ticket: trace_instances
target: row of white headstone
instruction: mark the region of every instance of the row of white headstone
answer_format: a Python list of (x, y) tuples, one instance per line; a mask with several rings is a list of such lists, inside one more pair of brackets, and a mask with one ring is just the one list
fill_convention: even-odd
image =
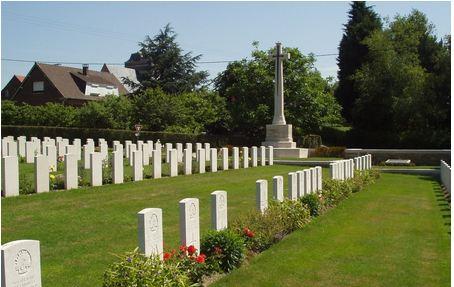
[(446, 190), (450, 195), (451, 183), (450, 185), (451, 179), (451, 167), (443, 160), (441, 160), (440, 165), (440, 179), (442, 184), (446, 189)]
[[(133, 143), (127, 143), (126, 151), (129, 156), (133, 170), (133, 181), (143, 181), (144, 173), (144, 163), (148, 164), (149, 156), (144, 157), (143, 154), (151, 150), (153, 164), (152, 177), (156, 179), (162, 177), (162, 163), (161, 156), (162, 148), (160, 143), (139, 143), (140, 148), (136, 150)], [(107, 164), (108, 154), (108, 144), (101, 138), (99, 142), (100, 152), (95, 152), (94, 140), (88, 139), (83, 148), (84, 167), (91, 170), (91, 186), (101, 186), (103, 182), (103, 165)], [(50, 191), (49, 170), (52, 166), (56, 167), (56, 154), (50, 139), (43, 140), (43, 146), (46, 154), (35, 153), (32, 161), (35, 165), (35, 192), (40, 193)], [(57, 139), (60, 149), (64, 149), (64, 180), (65, 190), (78, 188), (78, 162), (81, 158), (80, 149), (80, 140), (76, 139), (73, 145), (67, 145), (65, 139)], [(2, 158), (2, 190), (5, 197), (15, 196), (19, 195), (19, 171), (18, 156), (9, 155)], [(112, 169), (112, 184), (121, 184), (124, 180), (123, 158), (124, 152), (122, 144), (115, 140), (111, 161)], [(183, 165), (183, 175), (192, 175), (193, 156), (191, 143), (187, 143), (182, 155)], [(173, 149), (171, 144), (166, 144), (171, 177), (178, 176), (178, 149)], [(258, 163), (258, 147), (242, 147), (243, 155), (242, 168), (249, 168), (249, 149), (251, 152), (251, 166), (256, 167)], [(273, 165), (273, 147), (260, 146), (260, 163), (263, 167), (267, 161), (269, 165)], [(197, 143), (198, 173), (206, 173), (206, 150), (201, 148), (201, 144)], [(218, 149), (210, 148), (209, 153), (211, 172), (218, 172)], [(229, 170), (229, 156), (227, 148), (221, 148), (222, 170)], [(239, 147), (233, 147), (233, 169), (240, 169)], [(32, 139), (30, 143), (35, 147), (42, 144), (38, 139)], [(12, 142), (8, 137), (6, 141), (6, 147)], [(209, 148), (209, 143), (204, 145)], [(149, 145), (155, 149), (150, 149)]]
[[(2, 245), (1, 249), (2, 279), (2, 286), (8, 287), (13, 286), (32, 286), (41, 287), (40, 244), (38, 240), (17, 240)], [(163, 219), (162, 208), (147, 208), (138, 212), (138, 243), (140, 251), (147, 256), (154, 255), (163, 257)], [(200, 250), (199, 198), (186, 198), (179, 201), (180, 227), (180, 240), (182, 245), (187, 246), (193, 245), (196, 249)], [(288, 173), (288, 198), (293, 201), (302, 196), (322, 190), (322, 168), (318, 166), (313, 168)], [(218, 190), (211, 193), (211, 228), (220, 231), (228, 227), (227, 207), (227, 191)], [(256, 180), (256, 205), (258, 210), (263, 213), (268, 207), (268, 180)], [(284, 198), (283, 191), (283, 176), (273, 176), (273, 199), (282, 202)]]
[(330, 163), (329, 167), (330, 175), (331, 179), (339, 180), (343, 181), (354, 177), (354, 171), (357, 170), (359, 171), (371, 169), (372, 167), (372, 156), (369, 154), (357, 157), (350, 159), (340, 160)]
[[(163, 256), (163, 238), (162, 209), (158, 208), (147, 208), (142, 210), (138, 214), (138, 236), (139, 248), (141, 252), (148, 256), (152, 255)], [(199, 199), (195, 198), (185, 198), (179, 202), (180, 226), (180, 241), (182, 245), (187, 246), (193, 245), (199, 251), (200, 244)], [(307, 194), (313, 193), (322, 189), (322, 168), (318, 166), (310, 169), (289, 173), (289, 190), (288, 199), (294, 200)], [(211, 193), (211, 221), (212, 229), (217, 230), (222, 230), (228, 227), (227, 206), (227, 191), (218, 190)], [(268, 207), (268, 184), (267, 180), (256, 180), (256, 208), (263, 213)], [(273, 199), (281, 202), (284, 200), (283, 187), (283, 176), (275, 176), (273, 179)]]

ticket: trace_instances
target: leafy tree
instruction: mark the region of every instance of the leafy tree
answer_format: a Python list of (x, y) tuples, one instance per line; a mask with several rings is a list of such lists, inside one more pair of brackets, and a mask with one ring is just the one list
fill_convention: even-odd
[[(215, 88), (227, 102), (227, 108), (230, 114), (229, 126), (232, 132), (238, 132), (246, 135), (263, 137), (265, 133), (265, 124), (271, 124), (273, 116), (274, 104), (274, 90), (275, 62), (269, 59), (268, 52), (259, 50), (255, 44), (251, 60), (244, 59), (229, 64), (224, 72), (220, 73), (215, 80)], [(322, 126), (340, 122), (340, 108), (332, 95), (332, 87), (328, 81), (322, 78), (319, 72), (314, 69), (315, 58), (311, 55), (305, 56), (296, 48), (285, 48), (285, 51), (291, 53), (291, 60), (284, 63), (284, 89), (285, 113), (286, 121), (292, 124), (297, 132), (305, 132), (318, 131)]]
[(351, 123), (353, 105), (355, 101), (359, 96), (359, 91), (353, 77), (352, 77), (367, 59), (368, 53), (368, 46), (362, 42), (376, 30), (382, 30), (382, 24), (378, 15), (374, 12), (370, 6), (366, 6), (366, 2), (356, 1), (351, 3), (351, 8), (348, 14), (350, 19), (344, 27), (344, 34), (340, 43), (339, 49), (338, 64), (339, 68), (338, 75), (339, 84), (336, 90), (335, 95), (342, 107), (342, 114), (347, 121)]
[(224, 99), (221, 98), (215, 93), (204, 90), (196, 92), (190, 92), (181, 94), (177, 96), (164, 93), (160, 88), (155, 89), (148, 89), (139, 93), (132, 99), (133, 103), (133, 115), (134, 121), (143, 124), (145, 130), (190, 133), (199, 133), (205, 131), (207, 127), (214, 126), (226, 116)]
[(146, 36), (145, 40), (139, 43), (140, 49), (139, 53), (146, 62), (147, 67), (145, 71), (139, 75), (139, 79), (142, 91), (148, 88), (156, 88), (158, 87), (167, 93), (174, 94), (185, 92), (193, 91), (202, 86), (206, 81), (208, 74), (206, 71), (196, 71), (196, 63), (201, 57), (201, 55), (192, 56), (192, 52), (184, 53), (176, 41), (177, 35), (168, 23), (157, 35), (152, 38)]
[(354, 78), (358, 85), (361, 96), (357, 99), (353, 116), (354, 127), (364, 130), (375, 131), (381, 131), (393, 134), (402, 141), (413, 142), (419, 142), (424, 146), (449, 144), (450, 122), (450, 50), (450, 44), (439, 41), (433, 33), (433, 27), (429, 24), (425, 15), (418, 11), (414, 11), (406, 17), (397, 16), (385, 31), (377, 31), (363, 41), (369, 48), (369, 59), (356, 73)]

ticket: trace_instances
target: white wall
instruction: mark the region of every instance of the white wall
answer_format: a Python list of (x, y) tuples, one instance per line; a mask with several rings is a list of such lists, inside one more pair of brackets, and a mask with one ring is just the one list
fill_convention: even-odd
[(118, 88), (111, 86), (95, 84), (87, 83), (86, 86), (85, 91), (85, 95), (89, 96), (93, 93), (96, 94), (100, 94), (96, 96), (103, 97), (107, 95), (112, 94), (116, 96), (120, 95), (119, 94)]

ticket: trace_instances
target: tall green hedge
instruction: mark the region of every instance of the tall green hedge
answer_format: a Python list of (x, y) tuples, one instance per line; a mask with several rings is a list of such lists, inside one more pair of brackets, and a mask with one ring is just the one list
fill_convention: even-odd
[[(46, 136), (54, 138), (58, 136), (70, 139), (78, 138), (85, 142), (88, 137), (96, 140), (103, 137), (107, 142), (112, 143), (115, 139), (123, 142), (126, 140), (136, 140), (135, 131), (129, 130), (100, 129), (86, 128), (51, 127), (47, 126), (24, 126), (2, 125), (1, 130), (3, 136), (12, 136), (16, 137), (21, 136), (42, 138)], [(217, 147), (229, 145), (240, 146), (248, 146), (259, 145), (261, 139), (249, 138), (241, 136), (216, 135), (208, 134), (190, 134), (176, 133), (156, 132), (142, 131), (138, 139), (141, 140), (151, 140), (155, 141), (159, 139), (163, 143), (185, 143), (189, 142), (194, 143), (199, 142), (203, 143), (208, 142)]]

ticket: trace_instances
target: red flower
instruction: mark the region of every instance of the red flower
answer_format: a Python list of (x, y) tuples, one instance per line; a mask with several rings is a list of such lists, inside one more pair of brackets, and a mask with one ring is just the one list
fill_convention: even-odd
[(207, 257), (203, 254), (199, 254), (201, 255), (197, 256), (196, 261), (199, 263), (204, 263), (206, 258)]
[(193, 245), (190, 245), (187, 249), (189, 255), (190, 255), (194, 254), (197, 250)]
[(179, 248), (180, 251), (182, 252), (186, 252), (187, 251), (187, 247), (183, 245), (182, 244)]
[(163, 256), (163, 257), (165, 261), (170, 259), (172, 256), (172, 254), (171, 253), (165, 252)]
[(246, 236), (251, 238), (255, 236), (253, 232), (249, 229), (246, 227), (243, 229), (243, 232)]

